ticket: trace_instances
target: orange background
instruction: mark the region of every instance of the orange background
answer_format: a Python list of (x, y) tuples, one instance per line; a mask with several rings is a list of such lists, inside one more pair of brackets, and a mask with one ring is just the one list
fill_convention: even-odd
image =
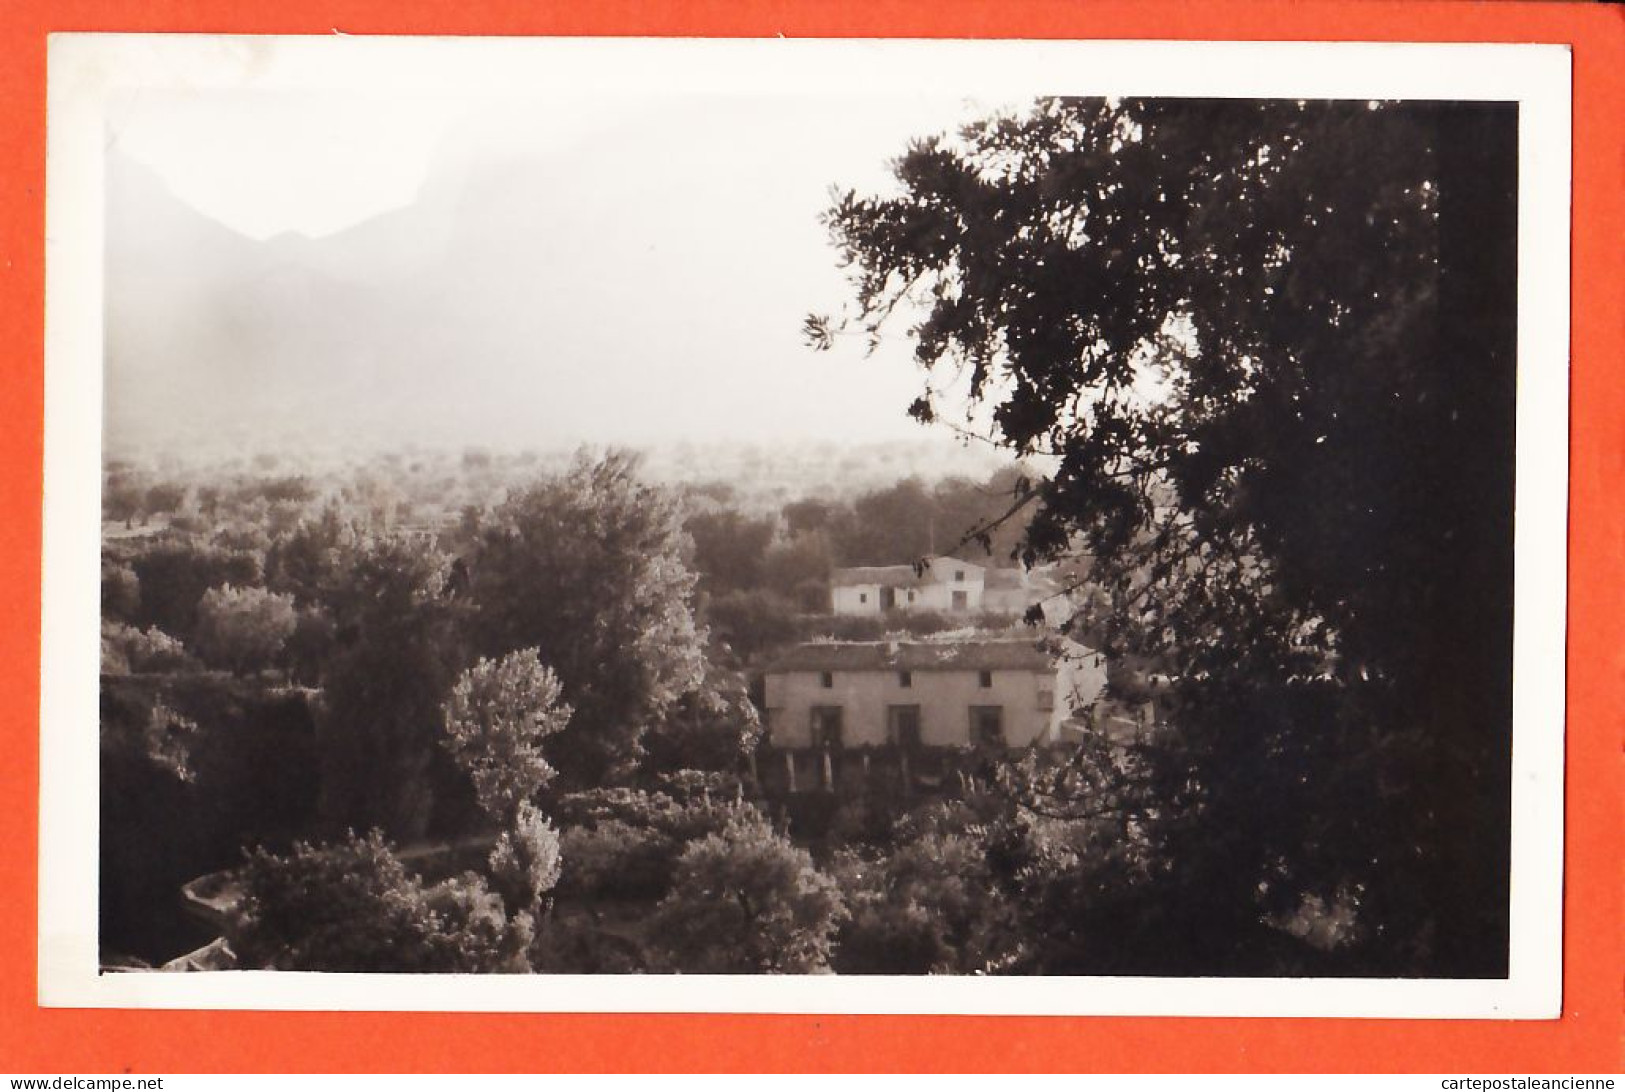
[[(1625, 870), (1621, 712), (1625, 707), (1625, 110), (1625, 8), (1598, 4), (1451, 2), (1148, 3), (1041, 0), (619, 0), (548, 5), (532, 0), (469, 0), (441, 6), (410, 0), (6, 0), (0, 12), (0, 401), (0, 580), (8, 605), (0, 631), (0, 1071), (13, 1073), (254, 1071), (879, 1070), (1617, 1072), (1625, 1058)], [(1477, 41), (1570, 43), (1574, 52), (1574, 232), (1565, 986), (1563, 1019), (1543, 1022), (802, 1016), (307, 1014), (42, 1010), (36, 1005), (39, 598), (42, 376), (45, 35), (54, 30), (326, 34), (346, 33), (854, 37), (961, 37)]]

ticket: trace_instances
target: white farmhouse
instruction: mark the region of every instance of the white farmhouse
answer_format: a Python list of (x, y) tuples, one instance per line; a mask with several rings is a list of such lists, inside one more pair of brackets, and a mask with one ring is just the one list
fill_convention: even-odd
[(972, 745), (1017, 748), (1060, 740), (1062, 724), (1094, 703), (1107, 682), (1103, 658), (1079, 645), (1056, 657), (1031, 639), (976, 638), (906, 642), (811, 642), (794, 647), (767, 668), (764, 682), (769, 744), (778, 748), (836, 752), (858, 748), (948, 748)]
[(1050, 572), (1030, 572), (1017, 568), (993, 568), (947, 556), (926, 558), (917, 570), (913, 565), (837, 568), (831, 574), (832, 611), (838, 615), (880, 615), (892, 610), (961, 614), (987, 613), (1019, 616), (1035, 605), (1043, 607), (1046, 616), (1065, 617), (1067, 604)]
[(831, 573), (832, 609), (837, 615), (876, 615), (892, 610), (950, 613), (975, 613), (983, 611), (986, 570), (983, 566), (949, 557), (933, 557), (922, 561), (918, 569), (912, 565), (842, 568)]

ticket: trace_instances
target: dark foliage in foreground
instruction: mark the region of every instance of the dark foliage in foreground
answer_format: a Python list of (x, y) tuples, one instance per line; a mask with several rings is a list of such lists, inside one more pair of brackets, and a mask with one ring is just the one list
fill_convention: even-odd
[[(1316, 902), (1358, 905), (1360, 972), (1492, 976), (1506, 971), (1516, 115), (1498, 105), (1046, 100), (1022, 116), (996, 118), (912, 147), (896, 164), (901, 197), (839, 196), (828, 220), (857, 289), (858, 310), (844, 320), (809, 319), (808, 336), (826, 346), (846, 330), (881, 339), (888, 315), (913, 313), (916, 357), (928, 371), (962, 365), (991, 412), (995, 440), (1019, 455), (1051, 454), (1055, 471), (1012, 491), (1012, 504), (1032, 512), (1023, 550), (1029, 562), (1077, 553), (1091, 558), (1095, 604), (1074, 621), (1075, 630), (1118, 661), (1150, 664), (1178, 735), (1147, 755), (1161, 808), (1190, 816), (1166, 847), (1175, 870), (1150, 882), (1132, 914), (1156, 916), (1160, 935), (1220, 972), (1270, 973), (1277, 959), (1259, 923)], [(1076, 911), (1095, 904), (1086, 889), (1056, 898)], [(1038, 789), (1041, 807), (1077, 806)], [(928, 421), (938, 409), (923, 397), (913, 411)]]
[(378, 972), (493, 972), (529, 969), (523, 958), (531, 936), (531, 919), (523, 914), (510, 919), (499, 896), (488, 890), (484, 879), (473, 872), (429, 886), (407, 868), (377, 830), (365, 838), (352, 834), (344, 841), (319, 848), (302, 842), (286, 857), (259, 851), (251, 855), (240, 877), (246, 894), (241, 907), (241, 926), (233, 937), (239, 956), (250, 966), (321, 971)]

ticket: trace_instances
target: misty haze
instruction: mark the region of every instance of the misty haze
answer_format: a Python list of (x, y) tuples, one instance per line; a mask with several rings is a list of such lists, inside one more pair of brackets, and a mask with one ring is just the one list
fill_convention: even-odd
[[(320, 129), (321, 105), (222, 98), (211, 112), (195, 102), (140, 99), (109, 135), (107, 249), (107, 432), (110, 448), (269, 445), (494, 445), (516, 449), (730, 440), (884, 441), (927, 437), (903, 412), (915, 393), (905, 351), (893, 349), (889, 368), (855, 354), (808, 363), (798, 329), (809, 303), (836, 298), (843, 288), (818, 222), (833, 182), (872, 175), (913, 136), (953, 122), (964, 110), (955, 103), (895, 106), (854, 134), (850, 107), (807, 101), (700, 100), (647, 104), (635, 112), (596, 102), (464, 112), (417, 137), (423, 176), (410, 200), (313, 237), (296, 226), (335, 200), (310, 162), (240, 163), (233, 178), (209, 160), (215, 129), (264, 123)], [(254, 185), (282, 188), (280, 223), (251, 206)], [(215, 182), (218, 220), (189, 205), (165, 174), (207, 199)], [(168, 127), (200, 142), (180, 153), (147, 132)], [(394, 161), (370, 169), (402, 190)]]

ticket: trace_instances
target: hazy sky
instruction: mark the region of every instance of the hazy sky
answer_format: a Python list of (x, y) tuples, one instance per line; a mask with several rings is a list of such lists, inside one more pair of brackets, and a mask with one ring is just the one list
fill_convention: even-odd
[[(351, 91), (208, 92), (157, 91), (132, 95), (117, 104), (109, 123), (119, 149), (151, 168), (189, 205), (241, 233), (262, 240), (290, 230), (317, 238), (413, 202), (435, 159), (457, 144), (490, 161), (546, 154), (646, 118), (694, 137), (691, 154), (657, 168), (678, 189), (671, 194), (673, 211), (706, 199), (708, 180), (747, 168), (772, 187), (760, 195), (764, 203), (790, 197), (786, 223), (816, 215), (832, 182), (873, 190), (892, 184), (886, 164), (915, 137), (941, 132), (985, 112), (975, 100), (934, 97), (810, 97), (765, 95), (546, 99), (363, 94)], [(623, 159), (577, 164), (584, 172), (607, 178), (652, 170), (636, 145), (627, 145)], [(706, 115), (724, 112), (729, 130), (727, 144), (719, 143)], [(809, 120), (822, 118), (827, 124), (808, 130)]]
[[(580, 439), (635, 443), (690, 439), (766, 439), (777, 435), (859, 441), (931, 436), (903, 412), (922, 387), (898, 321), (895, 340), (867, 360), (856, 336), (826, 354), (812, 354), (800, 339), (800, 319), (809, 311), (835, 311), (851, 297), (819, 219), (833, 183), (866, 191), (889, 188), (888, 162), (914, 137), (947, 130), (1000, 104), (939, 96), (683, 94), (473, 95), (294, 90), (151, 91), (124, 96), (109, 116), (110, 148), (153, 171), (174, 197), (249, 240), (271, 240), (288, 232), (327, 241), (392, 210), (427, 208), (436, 185), (507, 177), (537, 213), (509, 219), (479, 262), (534, 278), (537, 254), (556, 252), (570, 282), (570, 305), (551, 318), (537, 352), (549, 362), (541, 377), (575, 392), (570, 415)], [(446, 413), (466, 433), (523, 431), (529, 392), (508, 367), (493, 366), (486, 394)], [(488, 341), (508, 318), (495, 313), (477, 333)], [(445, 323), (467, 322), (467, 305)]]

